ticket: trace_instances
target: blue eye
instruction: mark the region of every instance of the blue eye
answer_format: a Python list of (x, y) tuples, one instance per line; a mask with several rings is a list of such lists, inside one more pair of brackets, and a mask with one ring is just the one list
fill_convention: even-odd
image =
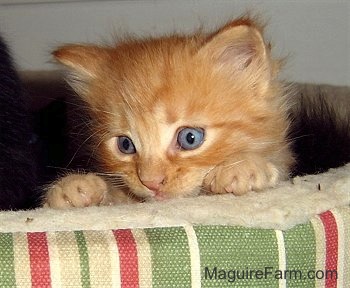
[(118, 149), (124, 154), (132, 154), (136, 153), (136, 150), (134, 145), (132, 141), (129, 137), (125, 136), (119, 136), (118, 138), (117, 136), (117, 141)]
[(179, 145), (181, 149), (186, 150), (193, 150), (201, 146), (204, 140), (204, 129), (200, 128), (192, 128), (186, 127), (179, 131), (177, 138), (178, 145)]

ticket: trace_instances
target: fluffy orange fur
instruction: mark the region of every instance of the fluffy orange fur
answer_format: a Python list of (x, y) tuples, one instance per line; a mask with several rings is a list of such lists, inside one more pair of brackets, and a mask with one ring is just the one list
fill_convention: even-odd
[[(88, 103), (93, 121), (95, 148), (103, 172), (115, 174), (118, 180), (105, 193), (117, 195), (122, 191), (144, 199), (161, 199), (196, 195), (201, 192), (210, 193), (234, 193), (239, 195), (251, 190), (258, 191), (274, 185), (281, 179), (286, 177), (294, 161), (286, 136), (289, 124), (287, 114), (288, 105), (283, 85), (276, 79), (281, 61), (273, 59), (270, 54), (270, 45), (264, 42), (262, 26), (248, 17), (233, 20), (211, 34), (196, 33), (189, 36), (172, 35), (164, 37), (122, 41), (112, 47), (89, 45), (71, 45), (63, 46), (53, 53), (56, 59), (69, 69), (68, 81), (82, 99)], [(178, 132), (185, 127), (201, 128), (204, 132), (204, 141), (198, 148), (191, 150), (182, 149), (177, 142)], [(136, 153), (126, 154), (120, 151), (116, 142), (119, 136), (127, 136), (135, 146)], [(71, 192), (67, 191), (66, 200)], [(51, 191), (48, 198), (55, 193)]]

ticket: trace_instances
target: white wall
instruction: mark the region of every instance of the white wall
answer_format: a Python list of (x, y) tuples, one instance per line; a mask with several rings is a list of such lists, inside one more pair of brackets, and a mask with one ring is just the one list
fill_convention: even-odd
[(140, 35), (155, 35), (175, 30), (180, 31), (191, 31), (201, 25), (209, 29), (215, 27), (229, 19), (235, 17), (248, 10), (252, 10), (264, 16), (269, 22), (266, 33), (275, 45), (274, 49), (275, 55), (291, 55), (283, 77), (293, 81), (324, 83), (343, 85), (350, 85), (350, 1), (323, 0), (287, 1), (278, 0), (268, 1), (208, 0), (135, 0), (103, 1), (62, 1), (57, 0), (39, 1), (47, 3), (28, 4), (31, 0), (15, 1), (0, 1), (0, 30), (5, 36), (14, 51), (14, 55), (20, 69), (53, 69), (54, 65), (50, 61), (50, 50), (61, 43), (72, 42), (80, 42), (111, 41), (113, 34), (121, 34), (126, 31)]

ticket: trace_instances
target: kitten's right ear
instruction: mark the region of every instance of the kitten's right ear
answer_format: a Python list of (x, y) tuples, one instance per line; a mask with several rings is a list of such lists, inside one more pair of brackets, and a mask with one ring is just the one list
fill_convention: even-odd
[(66, 80), (70, 85), (78, 94), (82, 96), (86, 96), (87, 92), (89, 91), (88, 86), (91, 80), (97, 78), (102, 65), (108, 58), (108, 49), (102, 47), (90, 45), (75, 45), (73, 44), (60, 47), (55, 51), (52, 54), (58, 62), (59, 62), (67, 67), (69, 72), (67, 75)]
[(108, 49), (102, 47), (90, 45), (77, 45), (73, 44), (60, 47), (52, 53), (56, 60), (77, 74), (81, 77), (86, 78), (95, 78), (99, 70), (101, 64), (104, 60)]

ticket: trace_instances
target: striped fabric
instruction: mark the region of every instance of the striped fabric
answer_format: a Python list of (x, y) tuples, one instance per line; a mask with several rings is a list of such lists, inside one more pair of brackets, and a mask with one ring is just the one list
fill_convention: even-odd
[(0, 233), (0, 287), (125, 287), (129, 288), (138, 287), (233, 287), (350, 287), (350, 207), (344, 207), (325, 212), (308, 222), (286, 231), (228, 226), (195, 226), (97, 231), (43, 232), (19, 233)]

